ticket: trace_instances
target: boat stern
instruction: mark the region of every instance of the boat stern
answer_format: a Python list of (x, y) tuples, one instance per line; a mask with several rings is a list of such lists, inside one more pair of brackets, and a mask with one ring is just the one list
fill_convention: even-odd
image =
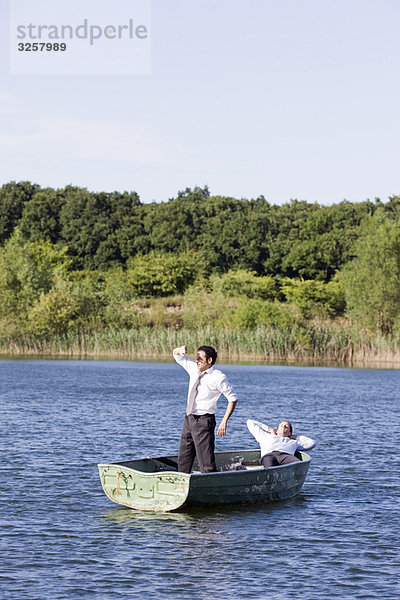
[(100, 480), (104, 491), (108, 498), (117, 504), (138, 510), (148, 510), (160, 512), (165, 512), (178, 509), (185, 503), (189, 490), (190, 475), (172, 471), (152, 472), (146, 473), (115, 463), (98, 465)]

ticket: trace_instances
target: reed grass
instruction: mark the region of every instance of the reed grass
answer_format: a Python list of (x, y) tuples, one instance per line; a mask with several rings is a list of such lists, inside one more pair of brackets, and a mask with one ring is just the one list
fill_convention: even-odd
[(348, 323), (324, 322), (309, 322), (307, 328), (294, 326), (290, 329), (268, 326), (261, 326), (254, 329), (232, 329), (225, 327), (182, 328), (166, 327), (144, 327), (128, 329), (108, 328), (92, 332), (77, 332), (40, 338), (26, 335), (0, 340), (0, 354), (9, 356), (64, 357), (76, 358), (169, 359), (173, 348), (185, 344), (188, 349), (189, 354), (193, 354), (198, 346), (205, 343), (213, 345), (217, 348), (220, 362), (248, 362), (310, 364), (322, 364), (350, 366), (385, 366), (400, 367), (400, 336), (385, 336), (380, 333), (373, 334), (359, 329), (350, 327)]

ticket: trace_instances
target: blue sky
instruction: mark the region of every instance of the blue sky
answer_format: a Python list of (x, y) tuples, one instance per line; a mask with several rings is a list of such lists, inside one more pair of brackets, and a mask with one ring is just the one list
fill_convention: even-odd
[[(7, 0), (0, 0), (1, 37), (0, 80), (0, 185), (12, 180), (29, 180), (43, 186), (60, 187), (71, 184), (97, 191), (135, 190), (143, 201), (166, 201), (184, 188), (208, 185), (211, 193), (251, 199), (263, 194), (272, 204), (283, 204), (293, 198), (332, 205), (345, 199), (354, 202), (400, 194), (400, 49), (399, 45), (400, 1), (389, 0), (151, 0), (151, 70), (149, 74), (107, 75), (11, 75), (8, 61), (9, 33)], [(91, 0), (69, 0), (90, 11)]]

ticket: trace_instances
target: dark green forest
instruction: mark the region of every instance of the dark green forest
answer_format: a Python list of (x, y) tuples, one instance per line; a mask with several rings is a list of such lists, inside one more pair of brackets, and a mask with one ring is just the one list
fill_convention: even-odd
[(165, 203), (142, 204), (135, 192), (94, 193), (80, 188), (69, 186), (63, 189), (42, 188), (29, 182), (11, 183), (0, 188), (0, 244), (4, 245), (18, 226), (25, 240), (33, 242), (48, 241), (60, 247), (66, 246), (75, 269), (103, 270), (118, 265), (125, 265), (130, 258), (152, 252), (177, 255), (188, 252), (195, 252), (201, 255), (208, 272), (224, 273), (232, 269), (247, 269), (261, 275), (288, 277), (300, 277), (328, 282), (342, 266), (354, 257), (353, 244), (360, 234), (360, 225), (366, 217), (374, 215), (379, 208), (388, 219), (396, 218), (400, 213), (400, 198), (392, 198), (386, 203), (366, 201), (358, 204), (344, 202), (329, 207), (295, 200), (282, 206), (271, 205), (262, 197), (252, 200), (215, 196), (211, 196), (207, 188), (187, 189)]
[(238, 331), (271, 328), (296, 338), (301, 347), (309, 347), (312, 328), (336, 324), (369, 335), (398, 336), (400, 329), (400, 197), (356, 203), (345, 201), (329, 206), (294, 200), (281, 206), (270, 204), (263, 196), (253, 199), (212, 196), (207, 187), (183, 190), (166, 202), (143, 204), (135, 192), (96, 193), (70, 185), (62, 189), (43, 188), (29, 182), (9, 182), (0, 188), (0, 344), (7, 348), (23, 339), (42, 340), (54, 336), (145, 328), (166, 328), (185, 331), (202, 327), (221, 328)]

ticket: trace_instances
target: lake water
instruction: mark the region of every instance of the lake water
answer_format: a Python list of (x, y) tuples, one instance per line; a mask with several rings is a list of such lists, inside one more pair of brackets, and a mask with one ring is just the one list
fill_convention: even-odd
[[(249, 417), (274, 425), (283, 417), (292, 419), (295, 429), (318, 440), (303, 491), (294, 499), (262, 505), (161, 514), (137, 512), (114, 505), (102, 491), (96, 464), (148, 455), (176, 454), (186, 399), (187, 375), (176, 363), (91, 361), (5, 360), (0, 361), (1, 436), (0, 541), (0, 594), (5, 600), (112, 599), (229, 599), (310, 600), (325, 598), (398, 600), (400, 596), (399, 575), (400, 560), (399, 475), (400, 371), (229, 365), (223, 367), (241, 398), (224, 439), (217, 441), (217, 450), (257, 447), (244, 424)], [(221, 397), (217, 416), (222, 417), (226, 404)]]

